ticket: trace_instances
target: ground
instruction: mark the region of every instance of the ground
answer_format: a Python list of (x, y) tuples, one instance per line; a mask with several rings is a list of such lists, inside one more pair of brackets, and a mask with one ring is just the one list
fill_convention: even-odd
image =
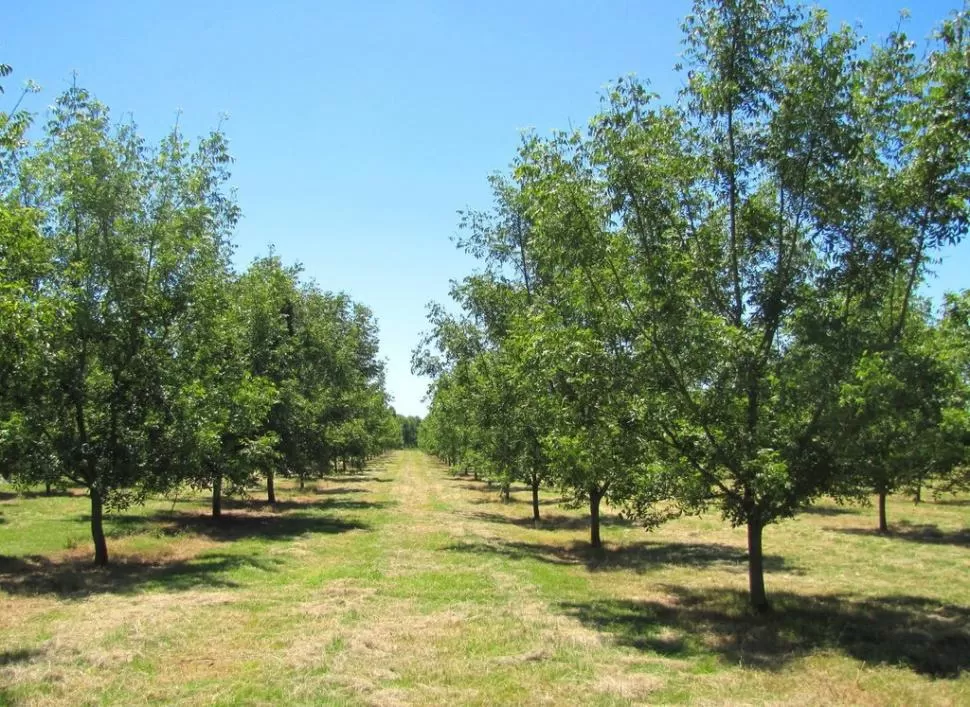
[(301, 490), (284, 483), (275, 510), (253, 498), (228, 503), (222, 523), (207, 521), (203, 496), (159, 500), (113, 517), (108, 524), (112, 569), (91, 569), (86, 499), (72, 493), (50, 498), (0, 488), (0, 703), (49, 704), (109, 703), (466, 704), (970, 704), (970, 499), (952, 498), (915, 506), (905, 498), (890, 499), (890, 535), (874, 533), (875, 511), (824, 505), (765, 531), (767, 586), (776, 610), (765, 618), (747, 613), (744, 533), (713, 516), (679, 520), (651, 533), (607, 515), (604, 551), (589, 551), (582, 512), (560, 508), (551, 492), (543, 497), (543, 522), (533, 528), (528, 492), (518, 489), (508, 504), (483, 483), (456, 476), (418, 451), (403, 451), (379, 459), (361, 474), (329, 477)]

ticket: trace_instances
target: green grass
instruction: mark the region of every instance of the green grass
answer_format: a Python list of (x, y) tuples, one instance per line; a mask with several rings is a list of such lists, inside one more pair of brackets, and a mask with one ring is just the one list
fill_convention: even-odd
[(400, 452), (378, 461), (361, 474), (329, 477), (301, 491), (284, 481), (275, 510), (254, 497), (228, 504), (223, 522), (209, 522), (203, 496), (154, 501), (107, 520), (112, 567), (101, 571), (90, 566), (86, 497), (68, 494), (48, 497), (0, 488), (0, 704), (157, 703), (430, 704), (619, 704), (652, 703), (970, 704), (970, 500), (961, 497), (914, 505), (901, 497), (890, 501), (890, 535), (874, 533), (874, 510), (825, 505), (766, 530), (767, 586), (776, 611), (757, 617), (747, 611), (744, 533), (711, 516), (680, 520), (651, 533), (608, 516), (603, 551), (590, 551), (582, 512), (559, 508), (552, 493), (543, 495), (543, 521), (533, 528), (527, 490), (516, 489), (509, 504), (484, 483), (449, 476), (444, 468), (418, 452)]

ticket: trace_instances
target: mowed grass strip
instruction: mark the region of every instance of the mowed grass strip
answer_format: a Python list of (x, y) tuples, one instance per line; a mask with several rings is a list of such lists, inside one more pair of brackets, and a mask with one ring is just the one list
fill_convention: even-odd
[(403, 451), (378, 460), (362, 473), (332, 476), (301, 489), (284, 482), (275, 508), (253, 497), (228, 503), (221, 523), (207, 520), (204, 496), (162, 499), (114, 516), (107, 523), (114, 566), (102, 571), (90, 567), (86, 498), (72, 493), (51, 497), (0, 489), (0, 703), (50, 704), (179, 702), (189, 704), (270, 703), (317, 704), (667, 704), (671, 703), (970, 704), (970, 500), (952, 497), (915, 505), (904, 498), (890, 500), (891, 534), (876, 534), (873, 510), (822, 505), (765, 532), (767, 580), (776, 611), (762, 618), (747, 611), (744, 534), (711, 515), (680, 520), (650, 533), (608, 514), (602, 552), (589, 550), (583, 513), (560, 507), (553, 493), (544, 494), (540, 524), (532, 524), (528, 492), (517, 488), (508, 504), (485, 483), (454, 476), (421, 452)]

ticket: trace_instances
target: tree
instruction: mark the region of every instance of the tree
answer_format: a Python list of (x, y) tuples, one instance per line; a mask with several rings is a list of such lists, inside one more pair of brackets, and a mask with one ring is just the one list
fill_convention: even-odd
[(904, 488), (918, 498), (927, 479), (946, 479), (965, 458), (967, 391), (959, 376), (953, 352), (939, 327), (930, 320), (927, 305), (913, 308), (898, 346), (889, 351), (867, 351), (862, 355), (841, 387), (839, 413), (834, 417), (835, 455), (849, 484), (846, 494), (874, 491), (878, 498), (879, 532), (888, 532), (886, 501), (888, 495)]
[(102, 521), (105, 507), (121, 508), (177, 480), (169, 447), (172, 412), (169, 387), (175, 362), (175, 331), (188, 326), (197, 284), (211, 261), (218, 260), (238, 214), (234, 203), (223, 191), (230, 161), (223, 135), (216, 131), (190, 152), (176, 130), (156, 150), (148, 150), (130, 122), (112, 126), (107, 109), (81, 87), (73, 86), (57, 99), (40, 148), (20, 163), (19, 181), (8, 197), (43, 214), (39, 224), (51, 258), (40, 288), (55, 316), (43, 332), (43, 356), (29, 376), (31, 395), (18, 406), (20, 435), (34, 445), (35, 452), (17, 460), (13, 471), (20, 480), (45, 479), (55, 472), (88, 489), (91, 500), (91, 529), (97, 565), (107, 564), (108, 556)]

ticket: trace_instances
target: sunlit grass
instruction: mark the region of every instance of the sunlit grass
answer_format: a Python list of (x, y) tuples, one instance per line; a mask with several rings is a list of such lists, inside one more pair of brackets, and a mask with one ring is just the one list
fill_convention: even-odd
[(301, 490), (283, 482), (276, 510), (263, 504), (257, 488), (250, 499), (227, 504), (223, 522), (209, 522), (205, 498), (160, 499), (110, 518), (107, 527), (114, 566), (106, 571), (90, 567), (86, 497), (72, 495), (23, 497), (4, 487), (0, 499), (0, 703), (106, 703), (543, 704), (715, 703), (954, 704), (970, 702), (969, 502), (964, 497), (914, 505), (903, 497), (890, 500), (890, 535), (875, 534), (874, 510), (825, 505), (765, 532), (767, 583), (776, 612), (763, 618), (747, 611), (744, 533), (713, 516), (680, 520), (651, 533), (608, 516), (602, 552), (589, 550), (583, 514), (559, 507), (546, 493), (541, 524), (533, 528), (527, 491), (516, 490), (509, 504), (484, 483), (449, 476), (444, 468), (417, 452), (401, 452), (379, 461), (360, 475), (330, 477)]

